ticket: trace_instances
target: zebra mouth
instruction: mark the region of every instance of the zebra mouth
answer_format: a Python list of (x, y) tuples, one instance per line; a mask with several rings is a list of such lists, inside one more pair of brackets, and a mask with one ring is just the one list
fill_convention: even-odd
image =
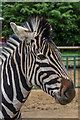
[(68, 97), (64, 96), (65, 95), (60, 96), (57, 94), (54, 95), (56, 103), (63, 105), (65, 105), (71, 102), (73, 100), (68, 99)]
[(54, 93), (54, 97), (57, 104), (58, 103), (62, 105), (65, 105), (69, 103), (74, 99), (75, 95), (76, 95), (75, 90), (72, 84), (71, 86), (67, 87), (67, 89), (66, 90), (62, 90), (61, 92)]

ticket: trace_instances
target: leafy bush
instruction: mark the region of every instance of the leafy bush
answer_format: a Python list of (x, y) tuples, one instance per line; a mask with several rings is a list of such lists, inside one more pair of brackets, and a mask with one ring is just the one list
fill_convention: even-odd
[(3, 22), (3, 29), (2, 33), (6, 38), (7, 39), (9, 35), (11, 35), (13, 33), (10, 26), (10, 22), (14, 22), (19, 25), (20, 25), (25, 21), (26, 21), (28, 17), (34, 15), (34, 14), (38, 15), (42, 15), (46, 17), (48, 21), (52, 24), (53, 30), (53, 38), (52, 38), (54, 42), (58, 45), (69, 45), (73, 46), (76, 45), (80, 45), (80, 14), (80, 2), (78, 3), (47, 3), (43, 3), (45, 2), (40, 3), (34, 2), (36, 3), (20, 2), (22, 3), (18, 2), (18, 3), (16, 2), (12, 3), (14, 2), (8, 3), (4, 2), (2, 6), (2, 16), (5, 20)]

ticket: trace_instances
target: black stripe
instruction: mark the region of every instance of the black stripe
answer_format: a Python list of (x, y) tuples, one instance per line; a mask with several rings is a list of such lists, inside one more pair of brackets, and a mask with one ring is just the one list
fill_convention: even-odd
[[(59, 67), (51, 57), (49, 57), (50, 58), (50, 60), (52, 63), (50, 63), (51, 67), (54, 68), (58, 73), (61, 74), (59, 71), (59, 70), (61, 71), (61, 69), (60, 68), (61, 66)], [(53, 62), (55, 64), (55, 66), (52, 65)], [(57, 66), (57, 67), (54, 67)], [(59, 69), (59, 70), (58, 70)]]
[(34, 73), (35, 67), (35, 62), (32, 70), (31, 68), (32, 73), (30, 79), (30, 84)]
[(4, 47), (3, 51), (5, 52), (6, 51), (10, 54), (12, 53), (7, 49)]
[(14, 33), (11, 37), (14, 39), (16, 40), (14, 41), (18, 41), (16, 42), (21, 43), (21, 41)]
[(22, 43), (19, 45), (19, 49), (20, 51), (19, 51), (21, 54), (21, 47)]
[(16, 65), (15, 65), (13, 57), (11, 59), (11, 64), (13, 69), (14, 75), (15, 84), (16, 88), (17, 96), (16, 96), (19, 101), (20, 101), (21, 103), (24, 98), (22, 93), (21, 90), (19, 82), (18, 73), (17, 72)]
[(9, 55), (11, 54), (8, 50), (4, 48), (3, 51), (4, 52), (7, 54), (8, 51)]
[(12, 104), (7, 101), (6, 100), (2, 94), (2, 103), (14, 114), (16, 114), (17, 111), (16, 110), (13, 105), (14, 104)]
[[(38, 79), (42, 87), (44, 89), (43, 87), (43, 84), (42, 83), (43, 83), (43, 80), (41, 80), (41, 76), (45, 73), (47, 73), (42, 71), (38, 73)], [(43, 78), (42, 78), (43, 79)], [(42, 82), (41, 82), (42, 81)]]
[(57, 81), (58, 77), (54, 79), (52, 79), (48, 82), (45, 83), (45, 85), (48, 84), (46, 85), (51, 85), (56, 83), (60, 83), (61, 82)]
[[(14, 43), (12, 43), (14, 42), (10, 40), (6, 43), (10, 43), (9, 46), (10, 44), (16, 47), (18, 46)], [(15, 40), (14, 39), (14, 41), (15, 41)]]
[[(13, 89), (12, 80), (12, 76), (11, 69), (9, 63), (10, 58), (9, 60), (8, 58), (8, 64), (6, 69), (8, 70), (8, 73), (10, 85), (10, 89), (11, 95), (10, 93), (9, 97), (12, 102), (13, 98)], [(8, 90), (7, 93), (9, 92)]]
[(6, 47), (14, 51), (14, 48), (7, 44), (6, 43)]
[[(59, 70), (61, 70), (61, 71), (63, 70), (64, 72), (67, 75), (64, 69), (60, 64), (59, 61), (56, 58), (53, 52), (52, 52), (53, 56), (61, 68), (61, 69), (58, 66)], [(61, 69), (63, 69), (61, 70)]]
[(53, 90), (59, 90), (61, 88), (57, 87), (54, 87), (56, 88), (48, 88), (48, 91)]
[(5, 120), (10, 120), (10, 116), (6, 113), (6, 111), (2, 105), (2, 111), (3, 115), (5, 118)]
[(36, 38), (35, 36), (36, 41), (37, 49), (39, 49), (39, 34)]
[(48, 45), (46, 43), (45, 46), (43, 53), (45, 55), (48, 49)]
[[(2, 54), (5, 58), (6, 60), (7, 58), (7, 57), (3, 52)], [(3, 58), (3, 57), (2, 56), (2, 58)]]
[(28, 62), (28, 68), (30, 65), (30, 55), (29, 53)]
[(49, 67), (51, 66), (47, 63), (41, 63), (37, 61), (36, 64), (40, 65), (38, 66), (41, 67)]
[[(37, 83), (36, 76), (38, 72), (38, 71), (40, 68), (41, 67), (37, 67), (35, 71), (35, 74), (34, 81), (37, 86), (40, 87)], [(40, 82), (39, 79), (38, 81)]]
[[(7, 95), (9, 97), (9, 99), (11, 99), (12, 100), (13, 99), (13, 89), (12, 89), (12, 84), (11, 81), (10, 82), (11, 84), (9, 86), (7, 82), (7, 76), (6, 76), (6, 62), (4, 63), (4, 69), (3, 69), (3, 86), (4, 86), (4, 88)], [(11, 79), (10, 80), (11, 80)]]
[(31, 63), (29, 71), (29, 76), (32, 68), (33, 62), (33, 55), (31, 53), (31, 60), (30, 58)]
[(55, 72), (50, 70), (51, 71), (41, 71), (40, 73), (44, 74), (45, 72), (46, 74), (47, 75), (43, 77), (42, 80), (43, 81), (49, 77), (49, 76), (55, 74), (53, 75), (57, 74)]
[[(57, 68), (50, 63), (49, 64), (45, 63), (41, 63), (37, 62), (35, 63), (37, 64), (41, 67), (46, 67), (46, 69), (49, 67), (53, 68), (53, 70), (56, 70), (60, 75), (60, 73)], [(52, 61), (54, 62), (53, 59)], [(51, 57), (51, 59), (52, 59), (52, 58)]]
[(25, 53), (26, 55), (24, 48), (25, 50), (25, 43), (24, 41), (23, 46), (21, 49), (22, 49), (22, 64), (23, 66), (22, 67), (25, 74)]

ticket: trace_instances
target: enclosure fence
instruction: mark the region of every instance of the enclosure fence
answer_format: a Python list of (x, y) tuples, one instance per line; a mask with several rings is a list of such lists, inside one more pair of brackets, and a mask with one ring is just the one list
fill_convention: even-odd
[[(69, 66), (69, 61), (73, 61), (73, 65), (74, 73), (74, 87), (76, 88), (80, 88), (80, 81), (79, 83), (80, 79), (79, 81), (80, 77), (79, 71), (78, 73), (78, 77), (79, 79), (77, 81), (76, 76), (76, 68), (77, 66), (80, 70), (80, 52), (79, 55), (63, 55), (62, 58), (66, 58), (66, 65), (67, 71)], [(64, 49), (73, 50), (80, 50), (80, 46), (72, 46), (74, 47), (70, 46), (60, 46), (57, 48), (62, 49), (66, 50)], [(76, 85), (76, 82), (78, 82), (78, 85)], [(69, 58), (70, 58), (70, 59), (69, 60)]]
[[(80, 67), (79, 65), (79, 61), (80, 61), (80, 55), (77, 56), (77, 55), (63, 55), (62, 58), (66, 58), (66, 68), (67, 68), (67, 71), (69, 67), (69, 61), (73, 61), (73, 69), (74, 69), (74, 86), (75, 88), (80, 88), (80, 85), (79, 85), (79, 80), (78, 80), (78, 85), (76, 85), (76, 81), (77, 81), (77, 79), (76, 79), (76, 62), (78, 62), (77, 64), (78, 64), (78, 66), (77, 67)], [(72, 58), (72, 59), (69, 59), (69, 58)], [(79, 75), (79, 74), (78, 74)], [(79, 76), (78, 77), (79, 77)]]

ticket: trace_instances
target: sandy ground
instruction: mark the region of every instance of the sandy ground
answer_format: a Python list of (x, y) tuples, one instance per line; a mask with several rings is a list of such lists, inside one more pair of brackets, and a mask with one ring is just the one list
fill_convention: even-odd
[(54, 98), (53, 98), (41, 90), (32, 90), (30, 95), (28, 99), (22, 108), (22, 118), (78, 118), (78, 95), (76, 95), (75, 99), (69, 104), (68, 104), (64, 106), (61, 105), (56, 103), (55, 102)]
[[(76, 90), (76, 96), (72, 102), (66, 105), (63, 105), (65, 106), (55, 103), (54, 97), (53, 99), (50, 95), (49, 95), (41, 90), (32, 90), (29, 97), (23, 106), (21, 110), (22, 112), (21, 111), (22, 115), (22, 118), (26, 118), (26, 120), (29, 118), (77, 118), (79, 117), (78, 114), (79, 111), (78, 110), (80, 107), (80, 105), (78, 105), (79, 101), (78, 90), (79, 92), (80, 87), (79, 90), (77, 87)], [(76, 85), (78, 85), (78, 82), (80, 79), (79, 71), (77, 69), (76, 74)], [(73, 69), (71, 72), (71, 70), (69, 71), (71, 76), (73, 76)], [(73, 80), (73, 77), (72, 78)]]

